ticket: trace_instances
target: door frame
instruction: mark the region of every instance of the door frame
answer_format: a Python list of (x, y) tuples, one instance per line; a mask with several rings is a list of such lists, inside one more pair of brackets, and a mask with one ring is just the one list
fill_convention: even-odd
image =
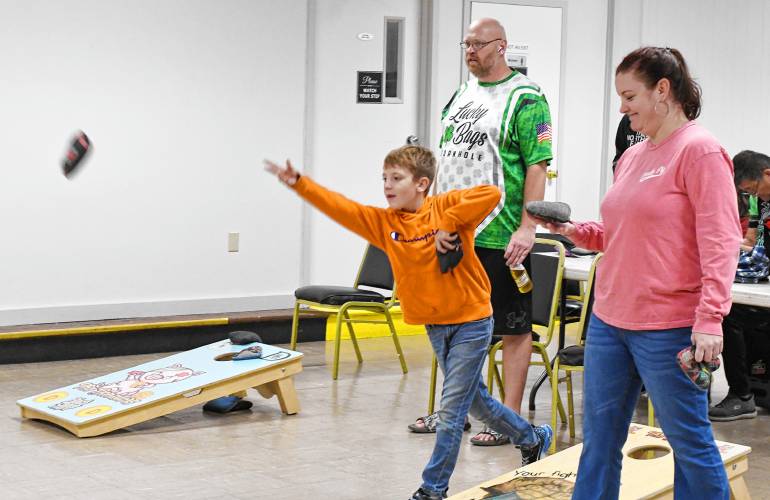
[[(566, 71), (566, 65), (567, 49), (566, 45), (567, 35), (567, 25), (568, 5), (567, 0), (463, 0), (463, 33), (471, 21), (471, 2), (516, 5), (534, 7), (561, 8), (561, 31), (559, 77), (559, 99), (558, 112), (559, 122), (556, 128), (557, 138), (557, 151), (563, 151), (564, 138), (562, 133), (564, 120), (564, 111), (565, 107), (563, 97), (565, 92), (567, 76)], [(557, 178), (555, 178), (554, 195), (556, 201), (561, 200), (561, 192), (558, 174), (561, 163), (556, 155), (551, 163), (556, 163)], [(470, 75), (464, 62), (461, 66), (461, 81), (466, 81)]]

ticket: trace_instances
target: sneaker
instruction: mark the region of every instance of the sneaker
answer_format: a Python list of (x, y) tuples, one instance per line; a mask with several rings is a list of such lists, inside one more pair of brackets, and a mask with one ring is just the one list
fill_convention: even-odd
[(409, 500), (442, 500), (447, 497), (446, 492), (441, 494), (428, 492), (422, 488), (419, 488), (410, 498)]
[(712, 421), (732, 421), (740, 419), (749, 419), (757, 417), (757, 413), (753, 393), (749, 400), (744, 400), (734, 394), (728, 392), (728, 394), (721, 402), (709, 409), (709, 419)]
[(539, 460), (543, 457), (550, 446), (553, 436), (552, 428), (546, 424), (545, 425), (533, 427), (535, 433), (538, 438), (538, 444), (527, 447), (520, 446), (522, 461), (522, 466), (526, 466)]

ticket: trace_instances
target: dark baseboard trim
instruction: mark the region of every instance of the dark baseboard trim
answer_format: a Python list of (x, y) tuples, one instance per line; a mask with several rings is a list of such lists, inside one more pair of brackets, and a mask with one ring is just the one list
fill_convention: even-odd
[[(272, 318), (267, 319), (241, 318), (228, 324), (174, 328), (151, 328), (138, 330), (88, 334), (49, 335), (38, 337), (10, 338), (0, 341), (0, 364), (25, 363), (41, 362), (180, 351), (188, 350), (228, 338), (229, 331), (244, 330), (257, 332), (266, 344), (286, 344), (290, 342), (291, 328), (291, 318)], [(325, 340), (326, 330), (326, 316), (309, 316), (300, 318), (298, 341), (303, 342)]]

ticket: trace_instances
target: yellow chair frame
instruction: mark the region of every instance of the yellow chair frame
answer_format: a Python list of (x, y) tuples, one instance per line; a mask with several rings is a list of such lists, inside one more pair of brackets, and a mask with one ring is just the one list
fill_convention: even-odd
[[(559, 260), (549, 315), (548, 325), (540, 325), (545, 327), (545, 341), (532, 341), (532, 347), (540, 356), (542, 360), (530, 360), (530, 366), (544, 366), (549, 380), (551, 376), (551, 361), (547, 352), (547, 348), (553, 337), (558, 317), (558, 309), (560, 301), (566, 251), (562, 243), (558, 241), (544, 238), (536, 238), (535, 243), (553, 246), (557, 252)], [(497, 383), (501, 401), (505, 399), (504, 384), (503, 376), (497, 368), (496, 354), (502, 347), (502, 340), (490, 347), (488, 356), (487, 383), (488, 390), (491, 395), (494, 391), (494, 384)], [(428, 414), (433, 413), (435, 408), (435, 397), (438, 367), (437, 360), (434, 354), (432, 364), (429, 395)], [(563, 422), (566, 422), (566, 416), (560, 399), (557, 400), (556, 405)]]
[[(301, 299), (296, 299), (293, 314), (291, 340), (291, 350), (295, 350), (297, 342), (299, 319), (300, 314), (304, 311), (311, 311), (324, 312), (336, 315), (334, 342), (333, 380), (337, 380), (339, 369), (339, 357), (341, 341), (341, 332), (342, 324), (346, 324), (358, 362), (362, 364), (363, 360), (352, 323), (387, 324), (396, 349), (403, 373), (409, 373), (391, 314), (391, 309), (398, 304), (395, 283), (393, 284), (391, 297), (384, 302), (350, 301), (340, 305), (332, 305)], [(357, 318), (351, 318), (350, 311), (365, 311), (382, 314), (383, 319)], [(369, 246), (366, 251), (359, 267), (353, 287), (358, 287)]]
[[(584, 365), (569, 365), (561, 364), (557, 353), (550, 379), (552, 391), (552, 405), (556, 405), (560, 397), (557, 384), (565, 381), (567, 389), (568, 424), (570, 439), (575, 439), (575, 420), (572, 378), (572, 372), (584, 372)], [(590, 296), (593, 292), (596, 268), (603, 255), (600, 253), (595, 257), (590, 269), (588, 279), (584, 291), (584, 301), (578, 328), (580, 335), (578, 345), (584, 346), (584, 330), (587, 326)], [(655, 426), (654, 408), (651, 399), (648, 394), (648, 426)], [(552, 428), (556, 430), (556, 414), (552, 412), (551, 423)], [(549, 453), (554, 453), (556, 448), (556, 439), (554, 438), (551, 443)], [(560, 370), (565, 372), (565, 377), (559, 378)]]
[[(530, 366), (543, 366), (546, 372), (547, 381), (552, 377), (552, 361), (547, 352), (548, 347), (553, 339), (556, 330), (559, 317), (558, 310), (561, 298), (561, 292), (563, 284), (564, 266), (566, 255), (565, 247), (560, 241), (544, 238), (536, 238), (535, 243), (554, 247), (558, 255), (557, 271), (547, 325), (537, 325), (545, 329), (545, 340), (532, 340), (533, 354), (539, 354), (541, 360), (530, 360)], [(496, 354), (502, 348), (503, 342), (499, 341), (490, 348), (487, 379), (487, 383), (490, 393), (493, 393), (494, 384), (497, 383), (501, 400), (505, 399), (504, 384), (504, 376), (496, 366), (500, 363), (496, 359)], [(563, 422), (567, 420), (561, 400), (558, 397), (552, 408), (556, 407)]]

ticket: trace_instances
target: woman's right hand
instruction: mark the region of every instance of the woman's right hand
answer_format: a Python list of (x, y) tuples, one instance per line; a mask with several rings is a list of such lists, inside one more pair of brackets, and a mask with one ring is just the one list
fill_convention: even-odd
[(565, 223), (560, 223), (548, 222), (540, 220), (539, 223), (549, 231), (549, 232), (562, 235), (568, 237), (572, 236), (576, 231), (576, 227), (573, 223), (569, 222)]

